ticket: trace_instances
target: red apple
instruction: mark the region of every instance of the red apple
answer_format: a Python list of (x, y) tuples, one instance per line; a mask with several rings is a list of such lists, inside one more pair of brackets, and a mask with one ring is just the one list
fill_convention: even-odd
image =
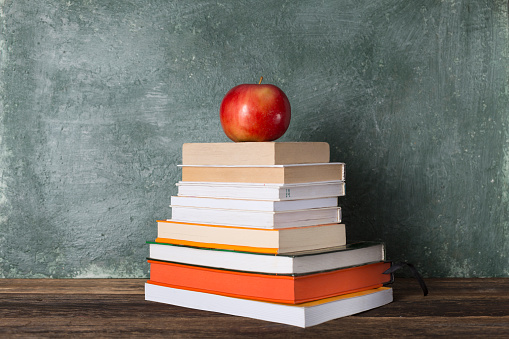
[(223, 99), (220, 108), (220, 119), (223, 130), (228, 137), (235, 142), (254, 142), (273, 141), (281, 137), (286, 131), (290, 123), (291, 111), (289, 100), (283, 91), (275, 85), (267, 84), (261, 84), (261, 78), (259, 84), (241, 84), (229, 90)]

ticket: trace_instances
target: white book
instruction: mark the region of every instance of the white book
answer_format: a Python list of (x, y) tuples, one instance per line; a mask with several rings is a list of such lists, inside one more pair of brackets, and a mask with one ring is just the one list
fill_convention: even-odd
[(172, 206), (172, 220), (177, 221), (204, 224), (210, 224), (230, 226), (272, 229), (279, 229), (293, 227), (313, 226), (317, 225), (341, 222), (341, 207), (333, 207), (279, 212), (255, 211), (223, 209), (203, 208), (180, 206)]
[(164, 243), (149, 242), (149, 258), (159, 260), (233, 270), (274, 274), (300, 274), (324, 271), (361, 265), (385, 260), (385, 249), (383, 243), (375, 242), (359, 242), (336, 247), (282, 254), (252, 253), (230, 250), (223, 250), (176, 245)]
[(299, 210), (308, 209), (334, 207), (338, 206), (338, 197), (329, 197), (309, 199), (291, 200), (263, 200), (241, 199), (215, 198), (184, 196), (171, 196), (171, 206), (198, 207), (203, 208), (226, 209), (241, 210), (264, 211), (278, 212)]
[(178, 196), (193, 196), (217, 198), (249, 199), (270, 200), (286, 200), (307, 199), (328, 197), (345, 196), (345, 181), (335, 181), (315, 182), (296, 184), (274, 184), (252, 183), (207, 182), (199, 182), (181, 181), (176, 184), (178, 188)]
[(296, 305), (276, 303), (245, 299), (181, 289), (158, 285), (147, 282), (145, 286), (145, 300), (157, 302), (206, 311), (210, 311), (279, 323), (305, 328), (338, 318), (347, 316), (362, 312), (385, 305), (393, 301), (392, 288), (384, 287), (320, 300)]

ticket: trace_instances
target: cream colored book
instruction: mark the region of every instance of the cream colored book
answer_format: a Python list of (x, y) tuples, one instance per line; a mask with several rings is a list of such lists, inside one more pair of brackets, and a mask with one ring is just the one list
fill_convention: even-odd
[(182, 149), (182, 164), (187, 165), (276, 165), (291, 164), (314, 163), (326, 163), (330, 161), (330, 148), (328, 143), (324, 142), (239, 142), (237, 143), (229, 142), (227, 143), (184, 143)]
[(233, 182), (256, 183), (274, 183), (287, 184), (313, 182), (328, 181), (341, 181), (345, 179), (345, 168), (344, 163), (314, 163), (312, 164), (270, 165), (244, 166), (233, 166), (225, 165), (221, 166), (211, 165), (179, 165), (182, 169), (182, 181), (199, 182)]
[(158, 225), (158, 230), (156, 242), (199, 247), (233, 250), (260, 253), (287, 253), (341, 246), (346, 244), (346, 233), (344, 224), (329, 224), (314, 226), (279, 229), (263, 229), (189, 223), (172, 220), (159, 220)]

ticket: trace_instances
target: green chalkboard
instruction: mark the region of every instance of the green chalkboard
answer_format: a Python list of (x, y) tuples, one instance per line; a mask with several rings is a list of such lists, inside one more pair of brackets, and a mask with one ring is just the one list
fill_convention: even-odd
[(509, 98), (508, 77), (509, 45), (507, 0), (260, 1), (50, 0), (0, 0), (0, 278), (146, 277), (148, 273), (146, 240), (154, 240), (157, 220), (171, 217), (170, 196), (176, 193), (183, 142), (228, 142), (218, 122), (219, 103), (226, 92), (238, 83), (257, 82), (260, 76), (283, 89), (290, 99), (293, 114), (290, 128), (281, 141), (327, 141), (331, 147), (331, 160), (346, 162), (347, 195), (340, 199), (349, 239), (386, 241), (388, 259), (411, 261), (428, 277), (509, 276)]

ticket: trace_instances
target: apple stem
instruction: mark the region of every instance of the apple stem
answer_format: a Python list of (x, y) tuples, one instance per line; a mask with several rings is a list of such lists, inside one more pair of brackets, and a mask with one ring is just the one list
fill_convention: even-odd
[(263, 79), (263, 76), (261, 76), (258, 84), (262, 84), (261, 83)]

